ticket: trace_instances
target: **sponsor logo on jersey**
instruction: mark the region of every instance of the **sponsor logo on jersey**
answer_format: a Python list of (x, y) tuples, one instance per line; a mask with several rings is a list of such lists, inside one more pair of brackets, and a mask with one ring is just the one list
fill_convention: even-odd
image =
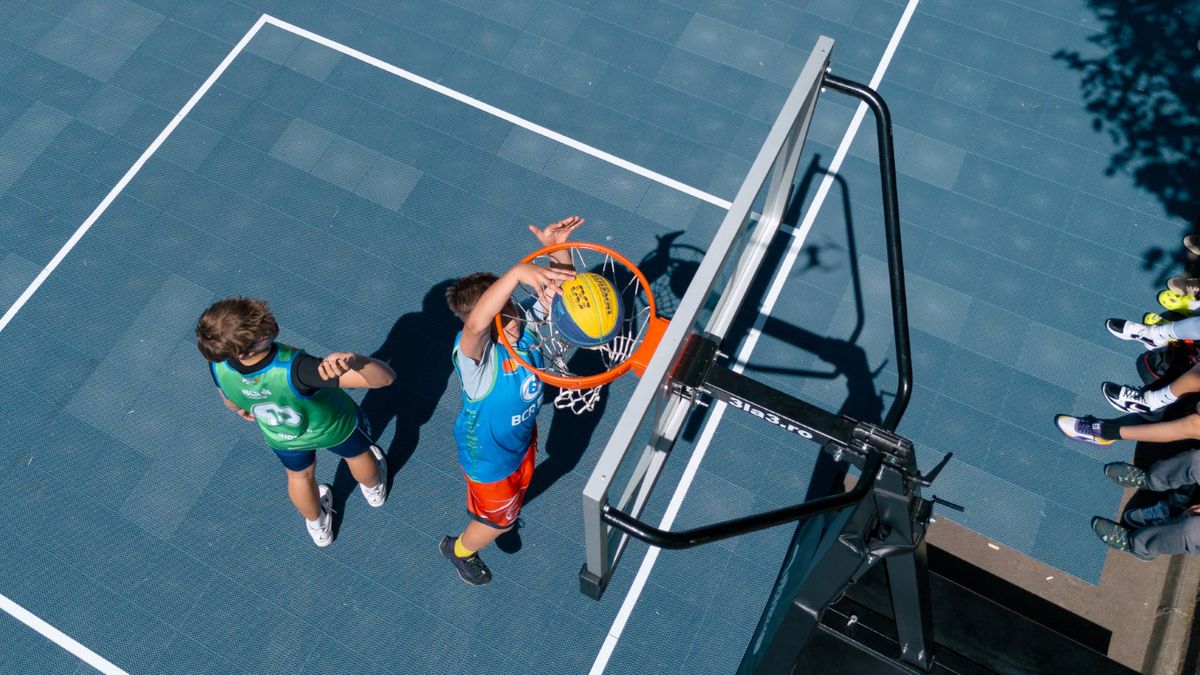
[(536, 375), (531, 374), (522, 382), (521, 389), (521, 395), (524, 400), (531, 401), (538, 397), (541, 392), (541, 384)]
[(538, 401), (533, 403), (520, 414), (511, 416), (511, 426), (518, 426), (531, 417), (535, 417), (540, 407), (540, 401)]
[(277, 433), (276, 435), (281, 439), (286, 440), (293, 440), (297, 438), (298, 435)]
[(248, 398), (254, 400), (260, 400), (268, 398), (273, 394), (269, 389), (265, 388), (261, 390), (255, 390), (245, 389), (241, 390), (242, 394)]

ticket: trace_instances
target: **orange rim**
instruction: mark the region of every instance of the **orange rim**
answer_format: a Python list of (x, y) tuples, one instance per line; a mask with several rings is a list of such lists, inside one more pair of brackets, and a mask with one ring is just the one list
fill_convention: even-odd
[(648, 281), (642, 272), (628, 259), (611, 248), (598, 244), (586, 242), (567, 242), (542, 248), (524, 257), (520, 263), (530, 263), (538, 258), (558, 251), (579, 248), (605, 254), (620, 263), (633, 273), (641, 285), (646, 296), (649, 313), (649, 322), (642, 341), (630, 356), (609, 370), (592, 375), (574, 377), (553, 374), (537, 368), (521, 357), (512, 346), (504, 329), (502, 316), (497, 315), (495, 323), (500, 341), (510, 356), (545, 382), (564, 389), (588, 389), (601, 386), (616, 379), (631, 369), (640, 377), (668, 325), (668, 321), (657, 316), (656, 304)]

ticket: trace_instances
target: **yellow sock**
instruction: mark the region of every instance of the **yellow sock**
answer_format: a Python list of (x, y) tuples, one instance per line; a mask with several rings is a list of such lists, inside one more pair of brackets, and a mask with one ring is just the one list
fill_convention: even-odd
[(470, 550), (463, 545), (461, 536), (455, 540), (454, 548), (454, 552), (457, 558), (467, 558), (475, 554), (476, 551)]

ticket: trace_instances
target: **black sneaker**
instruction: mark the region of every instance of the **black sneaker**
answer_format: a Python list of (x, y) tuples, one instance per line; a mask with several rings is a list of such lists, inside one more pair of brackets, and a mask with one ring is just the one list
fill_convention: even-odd
[(1154, 557), (1141, 555), (1134, 552), (1129, 541), (1130, 530), (1119, 524), (1109, 519), (1097, 516), (1092, 518), (1091, 524), (1095, 535), (1108, 546), (1117, 550), (1129, 553), (1143, 560), (1149, 560)]
[(1104, 473), (1108, 478), (1119, 486), (1138, 489), (1150, 489), (1146, 472), (1140, 468), (1125, 462), (1113, 462), (1104, 465)]
[(1102, 387), (1102, 394), (1111, 405), (1118, 410), (1129, 413), (1135, 413), (1150, 421), (1159, 421), (1162, 417), (1162, 412), (1152, 409), (1145, 399), (1145, 390), (1111, 382), (1103, 382)]
[(439, 550), (443, 556), (452, 562), (463, 581), (474, 586), (484, 585), (492, 580), (492, 574), (490, 570), (477, 553), (465, 558), (460, 558), (454, 554), (455, 540), (454, 536), (446, 535), (439, 545)]

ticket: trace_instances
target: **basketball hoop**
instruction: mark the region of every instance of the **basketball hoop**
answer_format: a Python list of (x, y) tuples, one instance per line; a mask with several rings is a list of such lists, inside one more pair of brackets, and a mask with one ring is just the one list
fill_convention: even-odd
[[(594, 409), (603, 386), (631, 370), (641, 376), (669, 322), (658, 315), (650, 284), (640, 270), (624, 256), (605, 246), (586, 242), (568, 242), (539, 249), (523, 258), (521, 262), (551, 266), (553, 252), (567, 251), (575, 273), (593, 272), (606, 278), (612, 284), (626, 309), (616, 336), (598, 347), (587, 349), (568, 342), (555, 327), (551, 312), (534, 290), (522, 285), (515, 291), (509, 308), (495, 318), (499, 341), (514, 359), (544, 382), (560, 388), (553, 405), (557, 408), (568, 409), (578, 414)], [(536, 367), (514, 350), (504, 327), (514, 319), (536, 335), (537, 347), (543, 358), (543, 368)], [(593, 352), (597, 357), (591, 365), (578, 355), (582, 352)]]

